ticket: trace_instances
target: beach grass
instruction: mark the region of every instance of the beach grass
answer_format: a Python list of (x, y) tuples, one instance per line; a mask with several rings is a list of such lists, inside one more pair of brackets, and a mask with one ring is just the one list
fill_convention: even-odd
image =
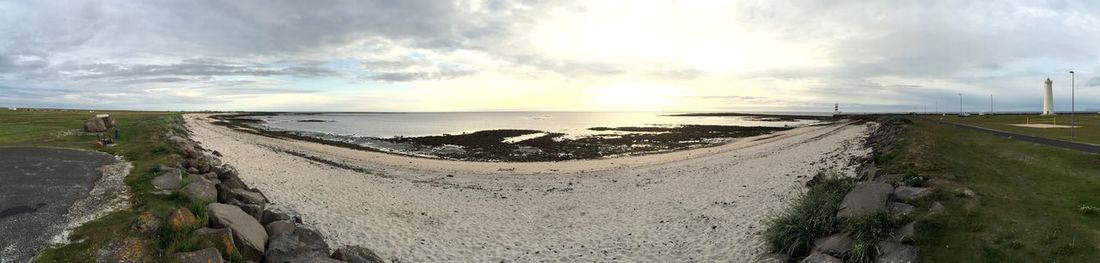
[[(151, 181), (159, 166), (178, 163), (180, 159), (179, 149), (164, 137), (170, 130), (181, 134), (183, 130), (179, 114), (172, 112), (113, 111), (61, 110), (43, 111), (12, 110), (0, 110), (0, 141), (0, 145), (56, 147), (100, 151), (123, 157), (134, 165), (125, 181), (131, 193), (129, 209), (114, 212), (76, 227), (71, 234), (70, 243), (46, 249), (36, 258), (35, 262), (90, 262), (94, 257), (95, 250), (111, 238), (130, 235), (130, 225), (141, 212), (149, 212), (162, 219), (178, 207), (189, 207), (192, 203), (185, 198), (177, 195), (163, 196), (153, 195)], [(96, 135), (81, 132), (83, 122), (95, 114), (111, 114), (118, 124), (120, 136), (112, 147), (96, 147)], [(154, 255), (162, 255), (163, 248), (155, 244), (171, 244), (172, 236), (164, 234), (157, 234), (150, 236), (139, 236), (148, 244)]]
[[(915, 240), (922, 262), (1091, 262), (1100, 256), (1100, 216), (1088, 212), (1087, 207), (1100, 207), (1100, 156), (1026, 142), (964, 129), (913, 117), (897, 152), (880, 159), (879, 166), (893, 171), (917, 174), (927, 179), (926, 183), (937, 190), (931, 199), (916, 203), (922, 209), (914, 216), (918, 218)], [(1013, 123), (1018, 116), (996, 116), (987, 120), (980, 116), (973, 116), (963, 121), (1000, 129), (1004, 123)], [(925, 213), (931, 202), (941, 202), (946, 209), (943, 213)], [(1050, 134), (1065, 130), (1053, 129)], [(965, 190), (973, 190), (973, 197)]]
[(800, 256), (808, 254), (815, 239), (828, 236), (844, 229), (844, 223), (835, 216), (844, 197), (855, 185), (856, 179), (843, 177), (827, 172), (819, 172), (808, 186), (808, 190), (783, 212), (778, 216), (769, 220), (764, 235), (766, 241), (774, 251), (791, 255)]
[[(941, 118), (946, 121), (972, 125), (982, 127), (1023, 134), (1054, 139), (1095, 144), (1100, 144), (1100, 115), (1093, 113), (1081, 113), (1072, 117), (1068, 114), (1052, 116), (1024, 115), (999, 115), (962, 117), (952, 116), (934, 116), (935, 120)], [(1014, 126), (1013, 124), (1053, 124), (1070, 126), (1072, 118), (1073, 123), (1080, 128), (1038, 128)]]

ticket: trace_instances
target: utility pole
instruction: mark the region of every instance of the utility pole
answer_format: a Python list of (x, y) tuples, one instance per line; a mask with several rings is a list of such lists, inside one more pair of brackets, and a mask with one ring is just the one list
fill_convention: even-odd
[(962, 95), (963, 94), (959, 93), (959, 115), (961, 116), (963, 114), (962, 105)]
[(991, 93), (990, 95), (990, 110), (989, 115), (993, 115), (994, 109), (993, 99), (993, 95)]
[(1071, 75), (1071, 128), (1070, 126), (1071, 132), (1071, 138), (1075, 138), (1076, 125), (1075, 124), (1075, 71), (1068, 71)]

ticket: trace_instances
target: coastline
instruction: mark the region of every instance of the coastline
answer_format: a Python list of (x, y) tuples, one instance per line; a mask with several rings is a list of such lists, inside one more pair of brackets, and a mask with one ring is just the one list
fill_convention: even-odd
[(264, 192), (276, 207), (297, 211), (333, 245), (366, 244), (385, 258), (405, 261), (598, 260), (652, 261), (657, 260), (746, 260), (766, 252), (759, 235), (765, 218), (778, 211), (803, 190), (803, 186), (818, 169), (834, 169), (853, 176), (855, 172), (851, 161), (870, 152), (861, 146), (868, 127), (850, 123), (805, 127), (766, 135), (742, 138), (725, 145), (665, 153), (591, 160), (510, 163), (496, 162), (470, 162), (410, 157), (244, 133), (212, 124), (199, 113), (183, 116), (194, 139), (239, 169), (243, 180)]

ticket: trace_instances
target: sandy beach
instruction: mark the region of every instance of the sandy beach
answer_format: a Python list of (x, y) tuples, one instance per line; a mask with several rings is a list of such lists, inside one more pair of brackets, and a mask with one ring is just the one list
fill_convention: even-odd
[(463, 261), (467, 262), (506, 261), (615, 261), (634, 262), (751, 261), (766, 250), (760, 236), (765, 219), (781, 210), (819, 169), (834, 169), (852, 175), (849, 160), (870, 153), (861, 145), (869, 128), (865, 125), (841, 124), (804, 127), (772, 134), (738, 139), (725, 145), (667, 153), (581, 161), (514, 163), (466, 162), (419, 158), (349, 149), (309, 142), (285, 140), (239, 132), (209, 123), (208, 114), (187, 114), (185, 118), (193, 139), (209, 150), (219, 152), (225, 162), (238, 168), (242, 180), (264, 192), (277, 207), (301, 212), (307, 224), (315, 226), (334, 247), (356, 244), (375, 249), (383, 258), (411, 262)]

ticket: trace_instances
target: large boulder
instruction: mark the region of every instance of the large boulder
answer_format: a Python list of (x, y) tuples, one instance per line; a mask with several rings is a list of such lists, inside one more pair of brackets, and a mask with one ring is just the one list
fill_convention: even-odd
[(95, 257), (95, 262), (100, 263), (132, 263), (147, 262), (150, 260), (149, 251), (143, 242), (139, 239), (135, 237), (123, 237), (109, 240), (106, 244), (97, 251)]
[(839, 259), (819, 252), (816, 252), (811, 254), (799, 262), (802, 263), (843, 263), (843, 261)]
[(891, 202), (888, 204), (889, 212), (896, 218), (900, 218), (908, 215), (914, 211), (915, 207), (911, 205), (903, 203), (897, 202)]
[[(332, 258), (338, 259), (342, 261), (353, 263), (384, 263), (385, 261), (373, 251), (367, 248), (359, 246), (350, 246), (338, 249), (332, 254)], [(782, 261), (774, 261), (777, 262), (786, 262), (789, 258), (789, 256), (781, 254), (769, 254), (772, 255), (777, 255), (776, 259)]]
[(168, 219), (168, 226), (172, 229), (183, 229), (196, 224), (197, 220), (193, 213), (189, 209), (180, 207), (171, 213)]
[(879, 255), (875, 260), (876, 263), (910, 263), (917, 262), (917, 252), (915, 246), (903, 245), (895, 242), (885, 241), (879, 241)]
[(814, 244), (813, 251), (827, 254), (835, 256), (843, 256), (848, 252), (852, 242), (852, 240), (846, 233), (839, 233), (830, 236), (814, 240)]
[(903, 243), (912, 241), (914, 233), (915, 227), (915, 222), (911, 222), (898, 229), (893, 233), (892, 240), (899, 243)]
[(886, 183), (870, 181), (865, 181), (857, 184), (844, 198), (841, 204), (837, 217), (844, 218), (851, 218), (876, 213), (881, 211), (885, 211), (887, 202), (890, 195), (893, 191), (893, 187)]
[(218, 250), (214, 248), (208, 248), (200, 250), (191, 252), (182, 252), (174, 254), (174, 257), (178, 263), (219, 263), (224, 262)]
[(226, 185), (229, 189), (248, 189), (248, 187), (239, 177), (236, 173), (234, 173), (224, 176), (219, 175), (219, 179), (220, 179), (222, 184)]
[(261, 216), (261, 221), (260, 219), (261, 224), (266, 225), (272, 222), (282, 220), (290, 220), (292, 219), (290, 215), (286, 213), (278, 212), (271, 210), (264, 210)]
[(269, 237), (273, 237), (277, 235), (291, 231), (295, 228), (295, 224), (287, 220), (281, 220), (268, 223), (265, 228), (267, 233)]
[(265, 207), (265, 205), (261, 204), (241, 204), (243, 205), (239, 205), (239, 206), (242, 210), (243, 211), (251, 216), (252, 216), (259, 221), (261, 219), (262, 213)]
[(928, 196), (933, 192), (928, 188), (918, 187), (900, 186), (894, 190), (893, 194), (900, 199), (905, 200), (914, 200), (922, 198)]
[(192, 237), (199, 246), (204, 247), (213, 247), (222, 253), (223, 256), (228, 256), (232, 254), (237, 253), (238, 249), (235, 243), (232, 230), (225, 228), (201, 228), (192, 232)]
[(207, 206), (207, 213), (212, 227), (225, 228), (229, 228), (233, 234), (235, 243), (243, 256), (249, 259), (258, 260), (263, 257), (268, 237), (265, 230), (254, 217), (246, 213), (236, 206), (217, 203), (212, 203)]
[(232, 189), (231, 191), (233, 194), (234, 199), (244, 204), (262, 204), (266, 203), (266, 198), (262, 194), (258, 192), (245, 189)]
[(180, 170), (175, 168), (161, 166), (160, 171), (160, 175), (152, 179), (152, 183), (156, 190), (173, 190), (177, 189), (181, 185), (182, 179), (182, 174)]
[(84, 131), (89, 132), (105, 132), (108, 128), (106, 124), (101, 118), (97, 118), (93, 116), (84, 122)]
[(160, 220), (156, 216), (151, 213), (147, 212), (143, 212), (137, 216), (131, 226), (131, 231), (134, 233), (138, 233), (147, 235), (151, 235), (155, 234), (160, 230), (161, 224)]
[(273, 236), (268, 244), (268, 248), (265, 254), (263, 263), (284, 263), (310, 261), (319, 258), (329, 258), (329, 246), (325, 242), (321, 234), (308, 228), (299, 227), (289, 231)]
[(182, 194), (192, 200), (201, 201), (218, 201), (218, 197), (219, 193), (215, 184), (205, 180), (197, 180), (190, 183), (181, 190)]

